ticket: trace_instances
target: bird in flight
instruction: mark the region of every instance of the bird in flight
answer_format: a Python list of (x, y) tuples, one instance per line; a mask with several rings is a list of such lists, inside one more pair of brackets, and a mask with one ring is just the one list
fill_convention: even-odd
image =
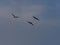
[(32, 22), (28, 21), (27, 21), (29, 24), (34, 25)]
[(39, 21), (39, 19), (37, 17), (33, 16), (33, 18)]
[(11, 16), (12, 14), (13, 18), (20, 18), (17, 16), (15, 16), (12, 12)]

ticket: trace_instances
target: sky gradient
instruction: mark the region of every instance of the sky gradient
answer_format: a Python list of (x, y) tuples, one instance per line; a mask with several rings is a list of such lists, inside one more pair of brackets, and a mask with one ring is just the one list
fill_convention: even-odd
[[(60, 45), (60, 19), (59, 21), (60, 17), (60, 0), (0, 0), (0, 45)], [(13, 13), (21, 18), (17, 19), (15, 19), (14, 21), (11, 15), (11, 13)], [(33, 15), (39, 18), (40, 20), (40, 22), (38, 22), (38, 21), (33, 19), (32, 17)], [(26, 22), (27, 21), (32, 21), (34, 24), (34, 26), (31, 25)]]

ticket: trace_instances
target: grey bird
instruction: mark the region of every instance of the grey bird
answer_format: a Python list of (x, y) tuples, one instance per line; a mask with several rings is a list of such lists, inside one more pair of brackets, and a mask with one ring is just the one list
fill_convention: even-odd
[(33, 18), (39, 21), (39, 19), (37, 17), (33, 16)]
[(12, 13), (13, 18), (18, 18), (20, 17), (16, 16)]
[(27, 21), (29, 24), (34, 25), (32, 22), (28, 21)]

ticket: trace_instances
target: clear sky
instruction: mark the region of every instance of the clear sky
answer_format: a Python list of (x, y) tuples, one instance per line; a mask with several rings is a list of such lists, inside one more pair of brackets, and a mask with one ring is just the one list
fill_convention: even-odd
[[(60, 45), (60, 19), (59, 21), (60, 17), (60, 0), (0, 0), (0, 45)], [(14, 20), (13, 19), (11, 15), (11, 13), (13, 13), (21, 18)], [(38, 21), (33, 19), (32, 17), (33, 15), (39, 18), (40, 20), (40, 22), (38, 22)], [(29, 21), (30, 21), (34, 23), (34, 26), (31, 25), (26, 22)]]

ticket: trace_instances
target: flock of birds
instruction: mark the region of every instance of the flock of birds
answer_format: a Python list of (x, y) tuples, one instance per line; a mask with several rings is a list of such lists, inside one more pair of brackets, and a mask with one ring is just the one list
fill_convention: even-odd
[[(12, 12), (11, 16), (12, 15), (15, 20), (15, 18), (19, 18), (21, 17), (14, 15)], [(27, 23), (31, 24), (33, 26), (34, 25), (31, 21), (27, 21)], [(33, 18), (39, 21), (40, 21), (37, 17), (33, 16), (32, 15)]]

